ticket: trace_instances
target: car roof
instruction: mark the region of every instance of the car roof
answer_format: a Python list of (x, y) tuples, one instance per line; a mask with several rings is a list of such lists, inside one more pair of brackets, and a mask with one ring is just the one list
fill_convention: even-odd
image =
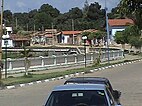
[(102, 90), (106, 89), (106, 86), (103, 84), (68, 84), (64, 85), (57, 86), (52, 90), (55, 91), (59, 91), (72, 90)]
[(109, 80), (107, 78), (101, 77), (74, 77), (76, 78), (71, 78), (67, 80), (66, 80), (64, 84), (69, 83), (98, 83), (96, 82), (104, 84), (106, 83), (109, 83)]

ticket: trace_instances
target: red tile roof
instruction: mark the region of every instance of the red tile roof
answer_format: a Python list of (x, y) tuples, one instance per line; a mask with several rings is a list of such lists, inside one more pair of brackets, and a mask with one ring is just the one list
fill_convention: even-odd
[(28, 37), (20, 36), (13, 34), (10, 36), (10, 40), (11, 39), (15, 41), (30, 41), (30, 37)]
[(134, 21), (130, 19), (109, 19), (108, 22), (110, 26), (126, 26), (132, 24), (134, 24)]
[(72, 35), (75, 34), (73, 35), (80, 34), (81, 34), (82, 31), (62, 31), (62, 34), (67, 35)]

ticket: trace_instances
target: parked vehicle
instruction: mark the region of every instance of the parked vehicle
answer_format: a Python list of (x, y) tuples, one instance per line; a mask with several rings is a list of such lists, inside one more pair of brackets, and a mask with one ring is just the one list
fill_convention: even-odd
[(81, 83), (85, 83), (100, 84), (106, 84), (104, 85), (108, 86), (109, 89), (113, 96), (115, 101), (116, 101), (116, 103), (120, 105), (120, 100), (121, 92), (117, 90), (113, 90), (112, 86), (110, 82), (107, 78), (101, 77), (74, 77), (76, 78), (71, 78), (67, 80), (66, 80), (64, 84), (70, 84)]
[(64, 85), (61, 85), (54, 88), (48, 98), (45, 105), (43, 106), (121, 106), (117, 104), (116, 103), (112, 95), (107, 86), (103, 84), (68, 84)]

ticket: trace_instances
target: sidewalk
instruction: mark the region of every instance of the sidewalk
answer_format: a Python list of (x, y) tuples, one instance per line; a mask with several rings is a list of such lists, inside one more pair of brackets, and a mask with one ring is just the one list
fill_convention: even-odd
[[(82, 68), (85, 66), (83, 65), (73, 65), (75, 66), (63, 67), (62, 67), (51, 69), (40, 71), (31, 72), (29, 73), (38, 74), (42, 74), (46, 73), (59, 72), (64, 71), (76, 68)], [(127, 60), (130, 60), (141, 59), (142, 57), (135, 55), (130, 55), (126, 54), (125, 57), (126, 58), (111, 61), (108, 62), (112, 63), (115, 63)], [(11, 74), (7, 76), (12, 76), (16, 77), (21, 76), (25, 73), (20, 73), (16, 74)], [(103, 62), (102, 64), (109, 63), (107, 62)], [(93, 64), (89, 64), (86, 66), (90, 66)]]

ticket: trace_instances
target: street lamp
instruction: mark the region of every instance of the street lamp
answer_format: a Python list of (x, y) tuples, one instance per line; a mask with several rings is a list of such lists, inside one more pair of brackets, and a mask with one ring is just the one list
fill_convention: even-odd
[(107, 11), (106, 0), (105, 1), (105, 13), (106, 17), (105, 15), (106, 20), (106, 24), (107, 36), (107, 50), (108, 58), (108, 62), (109, 64), (109, 59), (110, 61), (109, 56), (109, 35), (108, 22), (108, 18)]
[[(0, 35), (0, 43), (2, 42), (3, 28), (3, 8), (4, 0), (1, 0), (1, 22)], [(0, 44), (0, 62), (2, 63), (2, 44)], [(1, 74), (2, 69), (2, 65), (1, 63), (0, 66), (0, 81), (1, 81), (2, 77), (2, 72)], [(0, 82), (0, 83), (1, 83), (1, 82)]]
[(86, 69), (86, 44), (87, 36), (85, 35), (86, 36), (82, 36), (82, 39), (84, 43), (84, 50), (85, 58), (84, 56), (85, 66)]
[(2, 36), (4, 42), (3, 42), (5, 49), (5, 78), (7, 78), (7, 49), (8, 41), (10, 36), (8, 34), (7, 32), (7, 34)]

